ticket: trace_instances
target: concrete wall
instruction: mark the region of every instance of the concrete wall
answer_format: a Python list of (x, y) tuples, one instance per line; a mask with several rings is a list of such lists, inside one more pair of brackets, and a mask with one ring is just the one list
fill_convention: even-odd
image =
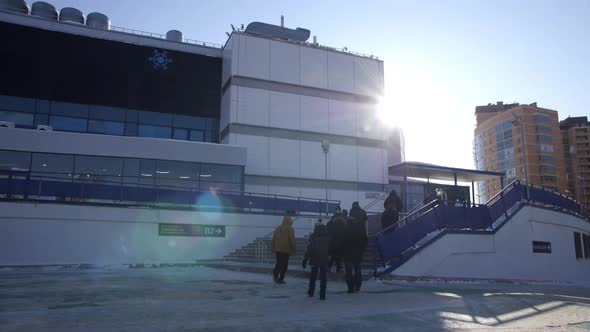
[[(494, 235), (454, 234), (447, 234), (421, 251), (393, 272), (397, 275), (451, 277), (494, 278), (586, 282), (590, 281), (590, 259), (576, 260), (573, 232), (590, 233), (590, 223), (573, 216), (544, 209), (526, 206), (522, 209)], [(532, 253), (532, 241), (551, 242), (552, 253)]]
[[(281, 216), (184, 211), (131, 208), (97, 207), (53, 204), (11, 203), (2, 202), (0, 206), (0, 266), (24, 265), (77, 264), (94, 264), (98, 265), (117, 264), (158, 263), (189, 263), (199, 259), (218, 259), (252, 241), (256, 238), (270, 233), (282, 220)], [(158, 223), (214, 224), (226, 226), (226, 238), (158, 236)], [(301, 218), (294, 223), (296, 236), (303, 236), (311, 231), (311, 221)]]

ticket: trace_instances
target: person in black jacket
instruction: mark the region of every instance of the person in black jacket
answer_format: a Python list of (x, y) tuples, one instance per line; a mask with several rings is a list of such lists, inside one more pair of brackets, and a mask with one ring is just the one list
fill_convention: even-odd
[(313, 235), (310, 239), (302, 264), (303, 268), (305, 269), (308, 259), (311, 266), (311, 271), (309, 281), (308, 295), (313, 298), (314, 294), (316, 281), (319, 270), (320, 278), (320, 300), (326, 300), (327, 274), (327, 268), (329, 257), (330, 238), (328, 234), (327, 229), (322, 223), (318, 223), (314, 229)]
[(327, 230), (330, 237), (330, 260), (328, 264), (328, 271), (330, 271), (332, 266), (336, 263), (336, 272), (340, 272), (342, 265), (343, 247), (345, 244), (344, 240), (346, 226), (347, 210), (342, 210), (340, 214), (334, 217), (327, 225)]
[(398, 222), (399, 218), (399, 212), (395, 209), (391, 207), (388, 208), (388, 209), (383, 212), (381, 216), (381, 220), (382, 230), (383, 230), (393, 225)]
[(361, 266), (363, 255), (368, 243), (368, 239), (364, 222), (352, 216), (352, 215), (348, 218), (345, 236), (346, 243), (343, 250), (345, 265), (346, 277), (346, 281), (348, 288), (348, 293), (352, 293), (360, 291), (362, 280), (362, 275)]

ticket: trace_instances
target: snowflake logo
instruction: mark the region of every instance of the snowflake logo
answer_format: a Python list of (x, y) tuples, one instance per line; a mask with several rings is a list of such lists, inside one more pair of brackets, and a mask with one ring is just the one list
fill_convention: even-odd
[(168, 65), (172, 63), (173, 63), (173, 61), (168, 55), (167, 51), (164, 51), (154, 50), (152, 56), (151, 56), (147, 59), (153, 64), (153, 68), (157, 70), (161, 70), (165, 71), (168, 69)]

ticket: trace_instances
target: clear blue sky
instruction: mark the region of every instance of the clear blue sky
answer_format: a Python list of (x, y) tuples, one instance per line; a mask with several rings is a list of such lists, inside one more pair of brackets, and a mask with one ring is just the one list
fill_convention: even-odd
[(224, 44), (231, 25), (260, 21), (278, 24), (281, 14), (286, 15), (285, 26), (309, 28), (321, 44), (374, 54), (385, 61), (385, 78), (388, 101), (405, 132), (407, 160), (430, 162), (451, 166), (473, 168), (472, 147), (475, 106), (498, 101), (527, 103), (538, 102), (539, 106), (559, 111), (560, 117), (589, 115), (590, 77), (590, 0), (470, 1), (353, 1), (301, 1), (141, 0), (47, 0), (57, 7), (74, 6), (86, 13), (100, 11), (110, 16), (113, 25), (161, 33), (171, 29), (181, 29), (188, 38)]

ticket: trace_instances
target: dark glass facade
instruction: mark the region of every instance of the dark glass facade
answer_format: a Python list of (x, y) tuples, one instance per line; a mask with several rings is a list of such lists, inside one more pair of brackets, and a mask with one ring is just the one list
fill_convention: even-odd
[(62, 181), (102, 183), (111, 185), (163, 187), (168, 188), (233, 191), (239, 192), (243, 190), (243, 167), (239, 166), (165, 160), (79, 155), (0, 150), (0, 171), (14, 171), (29, 172), (32, 178), (64, 179)]
[(40, 29), (0, 22), (0, 31), (5, 38), (0, 53), (0, 61), (5, 64), (0, 79), (0, 120), (13, 122), (22, 127), (42, 125), (49, 125), (58, 130), (116, 135), (140, 136), (200, 141), (217, 142), (221, 92), (221, 62), (220, 58), (111, 41)]

